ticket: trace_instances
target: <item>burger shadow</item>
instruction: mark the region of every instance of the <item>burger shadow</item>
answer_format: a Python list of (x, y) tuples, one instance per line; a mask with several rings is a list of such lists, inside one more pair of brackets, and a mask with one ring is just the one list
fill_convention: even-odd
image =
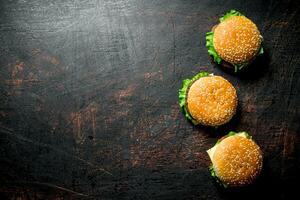
[(266, 50), (264, 46), (264, 54), (257, 56), (255, 60), (248, 66), (244, 68), (238, 72), (234, 72), (234, 70), (232, 67), (228, 67), (229, 64), (222, 65), (218, 65), (218, 68), (222, 70), (224, 72), (230, 74), (230, 75), (239, 77), (240, 79), (247, 80), (257, 80), (261, 78), (269, 71), (270, 67), (269, 68), (270, 64), (271, 60), (270, 61), (270, 56), (267, 49)]
[(282, 188), (278, 181), (279, 180), (274, 179), (274, 175), (273, 177), (271, 171), (271, 166), (267, 164), (268, 163), (264, 161), (263, 168), (261, 173), (257, 180), (252, 184), (248, 186), (243, 187), (229, 188), (225, 188), (221, 186), (216, 183), (214, 183), (222, 199), (238, 200), (243, 199), (249, 200), (258, 199), (280, 199), (281, 195)]
[(241, 106), (238, 104), (237, 108), (236, 113), (229, 122), (225, 124), (218, 127), (214, 127), (208, 126), (198, 125), (194, 127), (197, 129), (203, 131), (210, 137), (216, 138), (219, 139), (224, 136), (228, 134), (231, 131), (236, 131), (237, 128), (240, 122), (242, 111)]

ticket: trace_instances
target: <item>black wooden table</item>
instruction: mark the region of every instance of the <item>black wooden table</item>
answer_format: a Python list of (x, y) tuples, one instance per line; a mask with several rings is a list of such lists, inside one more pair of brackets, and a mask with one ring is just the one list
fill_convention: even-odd
[[(2, 0), (0, 6), (0, 199), (263, 199), (288, 199), (296, 190), (300, 167), (300, 131), (299, 127), (300, 73), (299, 37), (300, 31), (300, 10), (298, 1), (231, 1), (193, 0), (153, 1), (147, 0), (57, 1), (27, 0), (12, 1)], [(252, 19), (258, 26), (264, 38), (265, 57), (246, 72), (237, 75), (224, 70), (213, 64), (205, 46), (205, 33), (218, 22), (218, 17), (230, 9), (236, 9)], [(178, 105), (178, 90), (181, 86), (181, 81), (194, 75), (200, 71), (206, 71), (223, 76), (232, 82), (238, 91), (239, 103), (238, 113), (228, 125), (215, 129), (193, 126), (183, 118)], [(261, 147), (265, 156), (264, 171), (257, 183), (251, 187), (234, 190), (224, 191), (217, 186), (207, 170), (210, 161), (205, 151), (230, 130), (249, 132)]]

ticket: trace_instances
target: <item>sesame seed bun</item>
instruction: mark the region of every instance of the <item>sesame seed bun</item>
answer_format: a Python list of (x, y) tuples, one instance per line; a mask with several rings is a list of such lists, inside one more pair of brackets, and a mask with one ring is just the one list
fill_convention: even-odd
[(213, 43), (215, 49), (218, 55), (225, 61), (234, 65), (237, 65), (245, 63), (249, 63), (258, 53), (260, 49), (262, 41), (262, 37), (256, 25), (249, 19), (244, 16), (233, 16), (223, 21), (218, 25), (214, 28)]
[(187, 108), (189, 113), (195, 121), (203, 125), (214, 126), (218, 126), (227, 123), (232, 117), (235, 114), (238, 101), (236, 91), (230, 82), (220, 76), (215, 76), (211, 75), (209, 76), (203, 77), (195, 81), (190, 87), (187, 93)]
[(232, 187), (237, 186), (242, 186), (247, 185), (253, 183), (260, 173), (262, 169), (263, 158), (262, 153), (259, 146), (250, 138), (236, 134), (237, 135), (230, 136), (224, 139), (217, 145), (213, 151), (213, 155), (210, 155), (213, 164), (213, 168), (217, 177), (225, 184)]

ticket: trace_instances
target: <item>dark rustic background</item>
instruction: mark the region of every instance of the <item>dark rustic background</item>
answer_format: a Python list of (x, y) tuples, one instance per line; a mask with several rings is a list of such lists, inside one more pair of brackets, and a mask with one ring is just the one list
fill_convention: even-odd
[[(178, 0), (169, 1), (131, 0), (104, 0), (100, 1), (62, 0), (58, 1), (26, 0), (12, 1), (2, 0), (0, 6), (0, 199), (261, 199), (286, 199), (295, 192), (300, 168), (299, 102), (300, 76), (299, 38), (300, 30), (300, 10), (298, 1), (246, 1)], [(205, 34), (218, 20), (218, 16), (233, 8), (239, 10), (253, 20), (258, 26), (263, 36), (266, 55), (245, 72), (237, 75), (223, 70), (212, 63), (205, 46)], [(239, 110), (235, 117), (228, 125), (215, 129), (193, 126), (184, 119), (178, 105), (178, 91), (184, 78), (190, 77), (203, 70), (224, 76), (232, 82), (238, 90)], [(251, 187), (235, 190), (224, 191), (215, 184), (207, 169), (210, 163), (205, 151), (230, 130), (249, 131), (262, 149), (265, 156), (264, 171), (257, 183)]]

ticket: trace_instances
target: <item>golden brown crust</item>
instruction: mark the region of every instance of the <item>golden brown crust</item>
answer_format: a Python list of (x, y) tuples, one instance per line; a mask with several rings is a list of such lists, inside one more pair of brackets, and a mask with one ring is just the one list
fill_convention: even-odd
[(263, 160), (262, 153), (259, 147), (253, 140), (249, 139), (236, 135), (224, 139), (217, 146), (212, 159), (213, 164), (216, 174), (221, 181), (230, 186), (240, 186), (249, 184), (253, 182), (257, 178), (261, 171), (262, 167)]
[(189, 89), (187, 97), (187, 107), (189, 112), (194, 119), (198, 122), (204, 125), (214, 126), (218, 126), (223, 124), (229, 121), (236, 112), (237, 102), (237, 96), (236, 91), (232, 84), (222, 77), (220, 76), (206, 76), (208, 77), (203, 77), (193, 83)]
[(244, 16), (233, 16), (220, 23), (214, 30), (214, 35), (213, 39), (214, 47), (219, 56), (224, 60), (232, 64), (240, 64), (248, 62), (254, 58), (258, 52), (261, 46), (262, 38), (258, 29), (256, 25), (249, 19)]

